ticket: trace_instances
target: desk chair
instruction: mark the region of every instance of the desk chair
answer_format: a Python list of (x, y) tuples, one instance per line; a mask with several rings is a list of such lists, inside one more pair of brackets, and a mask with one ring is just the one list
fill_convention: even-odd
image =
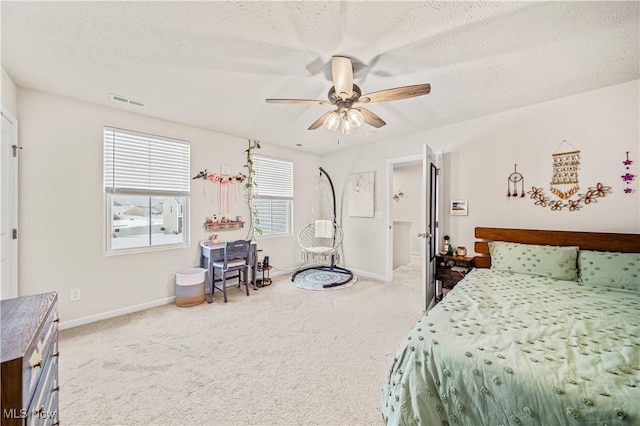
[[(212, 286), (210, 290), (208, 303), (212, 303), (214, 290), (217, 288), (223, 292), (224, 302), (227, 303), (227, 278), (229, 273), (234, 272), (238, 272), (238, 286), (245, 284), (247, 297), (249, 294), (248, 283), (249, 285), (248, 263), (250, 248), (250, 241), (244, 240), (238, 240), (224, 243), (223, 255), (223, 259), (219, 261), (215, 261), (211, 264), (212, 268), (210, 272), (212, 275)], [(216, 286), (216, 272), (220, 271), (220, 276), (221, 288)]]

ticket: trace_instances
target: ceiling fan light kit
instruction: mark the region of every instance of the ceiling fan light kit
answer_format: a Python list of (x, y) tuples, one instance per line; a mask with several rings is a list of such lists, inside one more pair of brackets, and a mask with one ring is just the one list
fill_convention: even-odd
[(341, 132), (343, 134), (349, 134), (353, 132), (354, 128), (350, 123), (348, 120), (343, 119), (342, 121)]
[(358, 109), (352, 108), (339, 111), (333, 111), (324, 119), (323, 126), (332, 131), (336, 131), (340, 126), (342, 134), (349, 134), (356, 128), (361, 126), (364, 122), (364, 117)]
[(347, 120), (351, 125), (352, 126), (356, 128), (360, 126), (364, 123), (364, 118), (362, 114), (358, 109), (353, 109), (353, 108), (348, 110), (346, 114)]
[(328, 129), (332, 131), (335, 131), (339, 127), (341, 120), (340, 114), (336, 111), (332, 111), (325, 119), (323, 125)]
[(365, 123), (379, 129), (387, 123), (368, 109), (353, 106), (357, 103), (365, 103), (386, 102), (430, 94), (430, 84), (421, 84), (388, 89), (363, 95), (359, 87), (353, 83), (353, 64), (350, 58), (342, 56), (332, 56), (332, 72), (333, 84), (328, 94), (328, 101), (300, 99), (265, 99), (269, 103), (283, 103), (333, 105), (337, 108), (324, 114), (309, 126), (308, 130), (314, 130), (322, 126), (332, 131), (336, 131), (340, 126), (342, 134), (348, 134)]

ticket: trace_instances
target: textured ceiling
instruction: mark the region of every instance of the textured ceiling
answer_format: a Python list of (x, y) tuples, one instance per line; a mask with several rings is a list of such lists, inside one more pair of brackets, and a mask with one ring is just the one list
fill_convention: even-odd
[[(2, 65), (18, 86), (38, 90), (264, 142), (319, 153), (395, 137), (552, 99), (640, 78), (639, 2), (370, 2), (21, 2), (2, 1)], [(427, 96), (367, 106), (389, 124), (377, 130), (364, 124), (354, 134), (341, 136), (322, 127), (308, 132), (307, 127), (331, 107), (321, 106), (266, 104), (265, 98), (326, 99), (330, 84), (330, 58), (337, 54), (353, 57), (355, 81), (365, 93), (400, 86), (430, 82), (433, 91)], [(144, 108), (118, 104), (109, 99), (110, 92), (145, 102)]]

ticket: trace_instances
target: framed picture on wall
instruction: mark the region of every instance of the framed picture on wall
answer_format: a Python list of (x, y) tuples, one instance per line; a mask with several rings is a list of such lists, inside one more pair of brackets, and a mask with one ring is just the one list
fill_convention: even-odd
[(373, 171), (371, 172), (357, 173), (349, 175), (348, 186), (348, 214), (352, 217), (374, 217), (374, 192), (375, 176)]
[(450, 210), (450, 214), (453, 216), (467, 216), (468, 214), (468, 204), (467, 200), (453, 200), (451, 201)]

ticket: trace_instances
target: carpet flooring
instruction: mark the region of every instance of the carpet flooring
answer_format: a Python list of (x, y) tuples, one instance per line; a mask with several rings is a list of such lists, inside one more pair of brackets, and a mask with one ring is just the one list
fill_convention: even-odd
[(382, 387), (399, 343), (422, 314), (419, 268), (409, 266), (396, 269), (393, 282), (385, 283), (359, 277), (358, 284), (338, 291), (308, 291), (293, 286), (285, 275), (275, 278), (273, 284), (246, 295), (242, 289), (229, 289), (229, 302), (224, 304), (217, 293), (213, 303), (184, 308), (168, 305), (94, 323), (60, 332), (60, 421), (66, 425), (382, 425), (380, 405)]

